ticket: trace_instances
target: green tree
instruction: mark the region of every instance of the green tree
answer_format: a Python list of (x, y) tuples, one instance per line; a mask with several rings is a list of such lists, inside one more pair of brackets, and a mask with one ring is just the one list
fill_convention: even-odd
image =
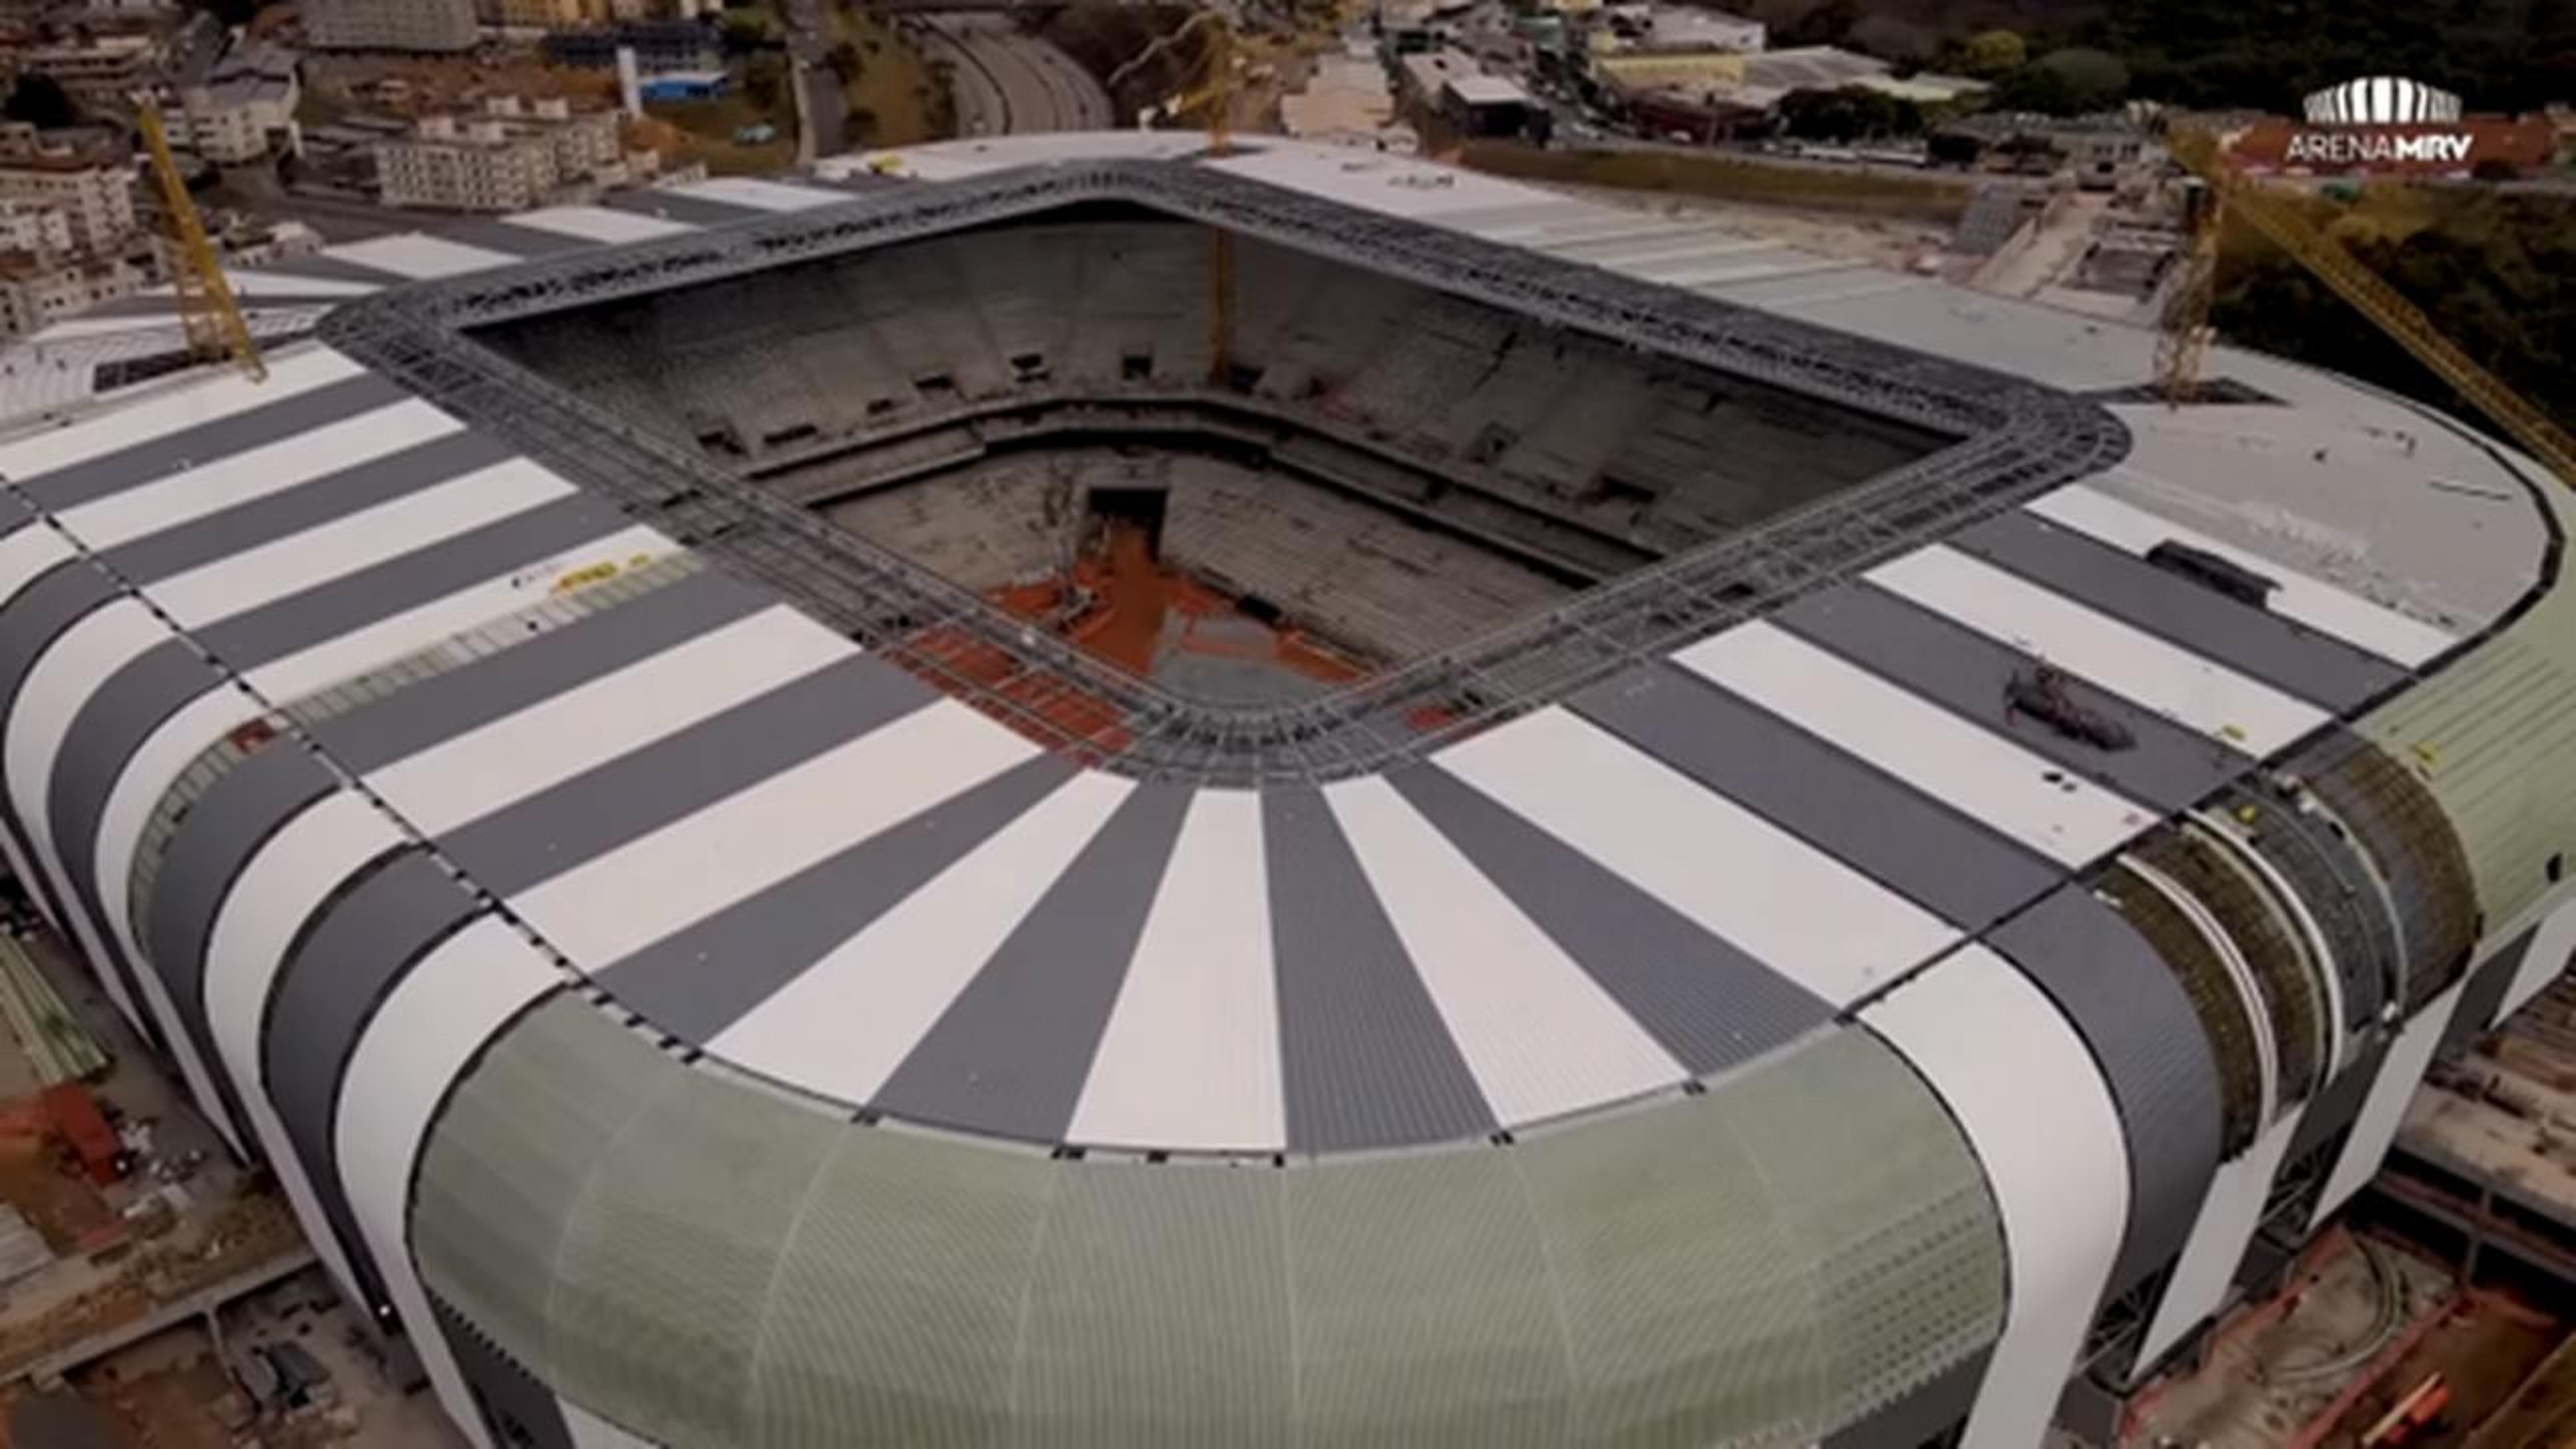
[(2068, 47), (2051, 51), (2035, 63), (2038, 68), (2052, 72), (2063, 80), (2075, 110), (2095, 110), (2115, 105), (2126, 96), (2131, 78), (2128, 66), (2112, 53), (2087, 47)]
[(1978, 34), (1967, 41), (1962, 61), (1971, 75), (1981, 77), (1998, 77), (2022, 67), (2028, 60), (2026, 43), (2018, 33), (2008, 29), (1995, 29)]
[(43, 130), (74, 125), (78, 118), (73, 104), (59, 83), (45, 73), (29, 71), (19, 75), (0, 111), (9, 119), (34, 125)]
[(2009, 112), (2033, 112), (2049, 115), (2070, 115), (2082, 109), (2065, 77), (2057, 71), (2037, 65), (2025, 65), (2006, 74), (1997, 81), (1989, 97), (1990, 109)]

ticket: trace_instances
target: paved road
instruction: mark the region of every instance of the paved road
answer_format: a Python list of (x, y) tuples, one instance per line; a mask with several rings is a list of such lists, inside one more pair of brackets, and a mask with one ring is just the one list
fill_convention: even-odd
[(1025, 33), (1006, 15), (942, 15), (925, 26), (935, 55), (944, 55), (953, 65), (959, 129), (966, 136), (1105, 128), (1115, 124), (1107, 94), (1083, 68), (1053, 43)]

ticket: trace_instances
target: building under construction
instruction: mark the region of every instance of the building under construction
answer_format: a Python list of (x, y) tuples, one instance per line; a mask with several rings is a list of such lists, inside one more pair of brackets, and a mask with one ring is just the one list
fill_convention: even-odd
[(144, 304), (52, 334), (59, 419), (0, 443), (0, 717), (9, 862), (241, 1153), (273, 1166), (340, 1289), (409, 1349), (478, 1447), (899, 1442), (2038, 1445), (2051, 1424), (2106, 1440), (2121, 1397), (2281, 1268), (2374, 1175), (2435, 1052), (2536, 996), (2567, 964), (2576, 837), (2576, 606), (2557, 585), (2567, 504), (2529, 463), (2460, 423), (2325, 373), (2218, 348), (2202, 403), (2154, 399), (2154, 335), (1429, 166), (1275, 141), (1212, 160), (1185, 134), (962, 142), (795, 183), (727, 180), (365, 243), (234, 280), (267, 347), (267, 380), (192, 371), (101, 394), (169, 331)]

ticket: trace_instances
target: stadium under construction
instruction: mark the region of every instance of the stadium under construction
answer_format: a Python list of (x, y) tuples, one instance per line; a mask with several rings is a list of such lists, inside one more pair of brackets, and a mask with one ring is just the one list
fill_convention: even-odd
[(2219, 348), (2203, 402), (2154, 400), (2152, 334), (1418, 163), (1262, 139), (1216, 160), (1179, 134), (963, 142), (788, 182), (720, 181), (353, 246), (241, 276), (269, 375), (157, 370), (149, 299), (48, 333), (55, 415), (0, 441), (0, 814), (10, 866), (239, 1153), (272, 1167), (340, 1290), (410, 1354), (477, 1449), (931, 1443), (2035, 1446), (2055, 1423), (2088, 1436), (2372, 1178), (2435, 1054), (2542, 992), (2576, 948), (2576, 605), (2557, 584), (2568, 504), (2530, 463), (2438, 413), (2315, 370)]

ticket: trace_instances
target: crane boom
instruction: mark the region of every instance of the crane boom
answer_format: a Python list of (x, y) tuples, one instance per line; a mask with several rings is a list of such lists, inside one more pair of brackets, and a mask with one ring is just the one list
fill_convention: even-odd
[(2209, 186), (2212, 201), (2242, 217), (2478, 409), (2567, 486), (2576, 489), (2576, 440), (2534, 405), (2488, 371), (2437, 330), (2425, 314), (2279, 198), (2227, 163), (2218, 139), (2207, 132), (2177, 129), (2167, 136), (2170, 155)]
[(171, 155), (156, 107), (146, 104), (139, 108), (137, 120), (166, 211), (170, 214), (177, 253), (172, 277), (183, 333), (195, 354), (209, 361), (228, 358), (238, 363), (256, 382), (266, 379), (266, 369)]

